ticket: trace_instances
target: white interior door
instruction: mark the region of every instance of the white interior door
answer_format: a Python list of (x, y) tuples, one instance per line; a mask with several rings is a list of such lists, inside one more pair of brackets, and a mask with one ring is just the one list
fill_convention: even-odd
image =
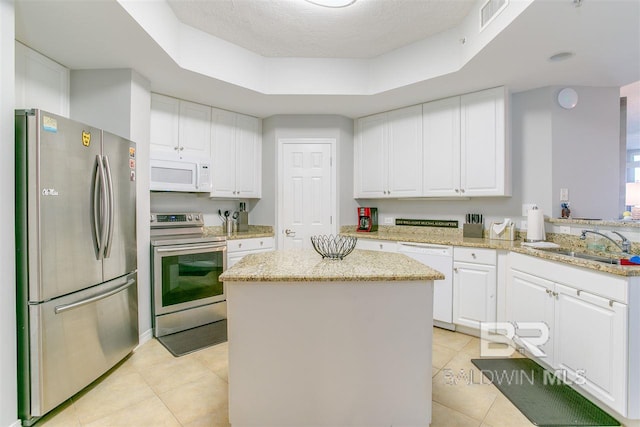
[(281, 140), (281, 175), (282, 179), (280, 187), (280, 230), (282, 234), (279, 245), (282, 249), (301, 248), (311, 248), (310, 236), (321, 234), (335, 234), (335, 228), (333, 219), (335, 208), (335, 201), (334, 177), (332, 161), (333, 140), (303, 139), (294, 139), (290, 140)]

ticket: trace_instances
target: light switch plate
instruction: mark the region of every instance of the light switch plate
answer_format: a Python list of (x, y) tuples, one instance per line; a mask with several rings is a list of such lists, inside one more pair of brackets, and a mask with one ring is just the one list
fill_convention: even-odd
[(561, 202), (565, 202), (569, 201), (569, 189), (567, 188), (561, 188), (560, 191), (560, 200)]
[(393, 217), (385, 217), (384, 222), (385, 225), (394, 225), (395, 218)]

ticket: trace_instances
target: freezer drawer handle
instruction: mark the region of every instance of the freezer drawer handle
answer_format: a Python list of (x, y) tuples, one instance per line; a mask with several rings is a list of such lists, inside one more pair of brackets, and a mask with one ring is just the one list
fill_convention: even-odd
[(54, 309), (55, 314), (59, 314), (97, 301), (101, 300), (116, 294), (122, 291), (130, 286), (135, 283), (135, 279), (129, 279), (126, 283), (116, 288), (101, 294), (96, 295), (92, 297), (79, 301), (69, 304), (58, 306)]
[(216, 249), (225, 248), (226, 244), (220, 245), (211, 245), (193, 246), (171, 247), (163, 248), (159, 248), (155, 250), (158, 252), (171, 252), (188, 251), (195, 250), (212, 249)]

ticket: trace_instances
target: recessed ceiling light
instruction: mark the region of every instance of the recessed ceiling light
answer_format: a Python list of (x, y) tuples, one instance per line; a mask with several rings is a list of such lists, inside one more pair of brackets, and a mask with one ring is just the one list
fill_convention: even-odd
[(555, 54), (550, 57), (549, 56), (549, 61), (553, 62), (557, 62), (569, 59), (575, 55), (573, 52), (560, 52), (556, 54)]
[(341, 8), (349, 6), (355, 3), (358, 0), (305, 0), (308, 2), (315, 5), (330, 8)]

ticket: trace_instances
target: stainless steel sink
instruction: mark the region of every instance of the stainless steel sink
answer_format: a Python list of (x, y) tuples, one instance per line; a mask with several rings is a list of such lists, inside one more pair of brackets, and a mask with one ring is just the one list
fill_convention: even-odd
[(620, 259), (604, 256), (597, 255), (581, 252), (572, 251), (567, 249), (545, 249), (541, 249), (546, 252), (553, 253), (570, 257), (588, 260), (599, 262), (607, 264), (620, 264)]

